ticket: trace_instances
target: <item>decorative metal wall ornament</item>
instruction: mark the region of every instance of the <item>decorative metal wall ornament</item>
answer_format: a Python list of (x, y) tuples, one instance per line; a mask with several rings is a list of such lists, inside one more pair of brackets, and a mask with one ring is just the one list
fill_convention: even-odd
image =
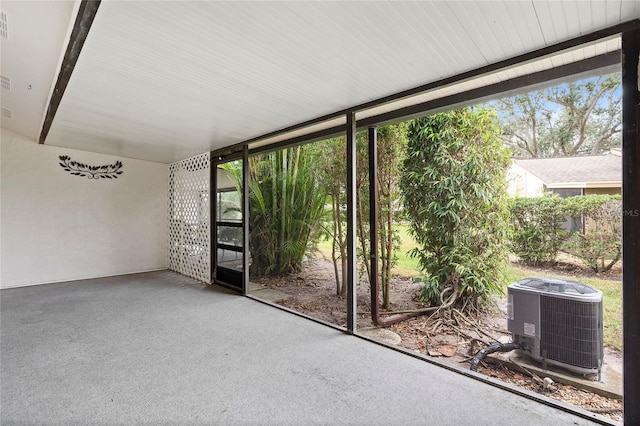
[(109, 179), (117, 179), (123, 172), (120, 170), (123, 166), (122, 162), (118, 161), (110, 165), (96, 166), (91, 166), (71, 160), (69, 156), (59, 156), (60, 162), (60, 166), (66, 171), (73, 175), (84, 177), (91, 179), (100, 179), (104, 178)]

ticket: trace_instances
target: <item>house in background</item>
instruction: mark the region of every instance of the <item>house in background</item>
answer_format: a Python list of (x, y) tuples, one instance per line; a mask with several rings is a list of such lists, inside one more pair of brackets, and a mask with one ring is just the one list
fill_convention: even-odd
[(620, 149), (613, 149), (606, 155), (556, 158), (528, 159), (514, 159), (508, 173), (509, 185), (508, 189), (510, 197), (537, 197), (547, 193), (556, 194), (561, 197), (597, 194), (621, 194), (622, 180), (622, 162)]

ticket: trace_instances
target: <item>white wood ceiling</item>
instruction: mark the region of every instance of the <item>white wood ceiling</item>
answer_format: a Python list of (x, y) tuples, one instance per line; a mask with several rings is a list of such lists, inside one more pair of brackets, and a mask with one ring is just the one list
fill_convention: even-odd
[(8, 1), (4, 0), (0, 2), (1, 54), (1, 71), (3, 82), (0, 99), (2, 104), (1, 128), (23, 135), (32, 140), (37, 140), (51, 93), (77, 9), (77, 5), (72, 2), (60, 2), (44, 1), (40, 2)]
[(471, 2), (452, 1), (426, 2), (192, 2), (188, 1), (134, 2), (103, 0), (50, 130), (46, 144), (162, 162), (170, 162), (229, 145), (410, 88), (464, 72), (555, 43), (640, 17), (640, 1), (493, 1)]

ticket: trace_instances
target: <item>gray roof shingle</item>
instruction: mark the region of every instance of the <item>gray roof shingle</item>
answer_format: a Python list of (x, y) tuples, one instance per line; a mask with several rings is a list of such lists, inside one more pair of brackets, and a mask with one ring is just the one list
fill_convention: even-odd
[(515, 159), (513, 162), (543, 181), (546, 185), (571, 182), (586, 182), (590, 183), (601, 182), (617, 182), (621, 181), (622, 173), (622, 163), (620, 155), (610, 153), (605, 155), (591, 156), (536, 159)]

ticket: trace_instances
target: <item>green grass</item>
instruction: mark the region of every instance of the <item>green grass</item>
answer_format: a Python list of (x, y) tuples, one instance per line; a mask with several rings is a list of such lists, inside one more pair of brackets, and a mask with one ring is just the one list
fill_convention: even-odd
[(392, 271), (393, 274), (404, 277), (419, 277), (420, 275), (417, 269), (417, 260), (409, 256), (408, 252), (417, 246), (417, 245), (409, 233), (409, 226), (405, 225), (397, 225), (395, 229), (398, 229), (401, 243), (399, 250), (396, 251), (397, 258), (397, 262)]
[[(512, 283), (528, 276), (537, 276), (553, 278), (568, 279), (581, 282), (603, 292), (604, 332), (604, 343), (612, 348), (622, 350), (622, 286), (621, 281), (597, 279), (599, 278), (567, 276), (539, 273), (533, 271), (521, 269), (510, 264), (506, 272), (508, 283)], [(393, 275), (405, 277), (419, 277), (421, 273), (417, 272), (417, 261), (406, 254), (417, 245), (409, 234), (407, 225), (397, 225), (400, 234), (401, 244), (397, 254), (397, 263), (393, 271)], [(327, 259), (331, 259), (331, 246), (329, 241), (321, 241), (317, 246)]]
[[(412, 237), (410, 236), (407, 225), (397, 225), (397, 227), (401, 241), (400, 249), (396, 252), (397, 262), (392, 271), (394, 275), (398, 276), (411, 278), (421, 276), (417, 269), (417, 261), (409, 256), (408, 252), (417, 246)], [(317, 245), (320, 255), (327, 260), (331, 259), (331, 240), (320, 240)]]
[(321, 257), (322, 257), (328, 260), (331, 260), (331, 240), (327, 239), (328, 240), (321, 239), (321, 240), (317, 242), (317, 249), (320, 253)]
[(618, 350), (622, 350), (622, 283), (619, 281), (603, 280), (594, 278), (582, 278), (580, 281), (603, 292), (604, 329), (604, 343), (609, 346)]

